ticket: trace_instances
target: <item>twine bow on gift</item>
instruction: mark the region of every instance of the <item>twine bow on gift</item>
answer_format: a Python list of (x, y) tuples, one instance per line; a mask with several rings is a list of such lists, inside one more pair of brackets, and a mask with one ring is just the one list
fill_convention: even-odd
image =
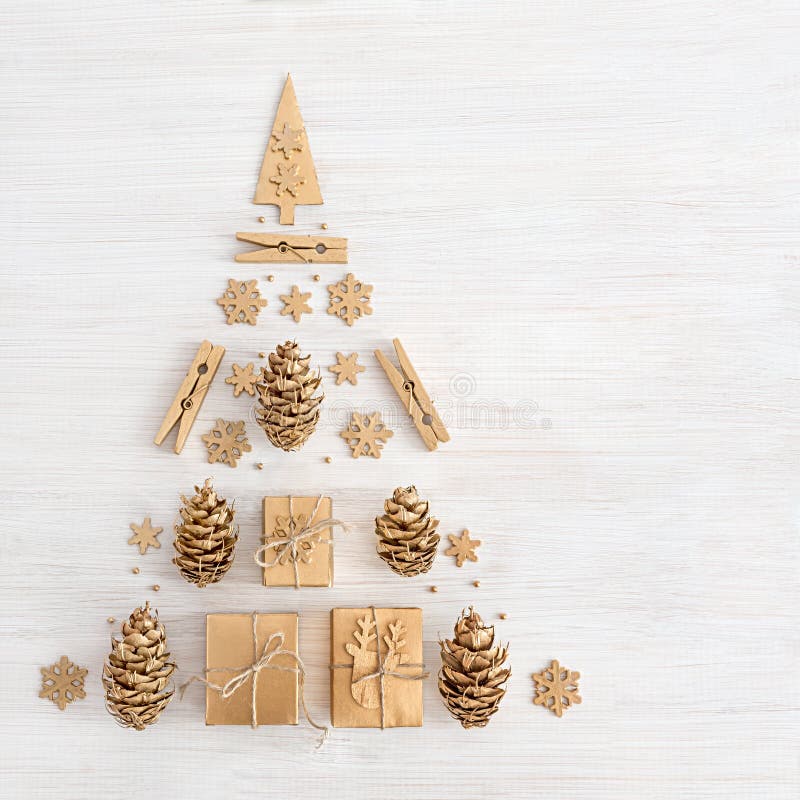
[[(298, 559), (304, 555), (299, 549), (304, 543), (310, 545), (311, 550), (319, 540), (333, 547), (333, 539), (314, 539), (321, 531), (337, 526), (342, 528), (348, 534), (350, 530), (349, 526), (337, 519), (328, 518), (314, 522), (315, 517), (319, 509), (323, 496), (317, 498), (314, 508), (305, 524), (297, 526), (293, 512), (293, 497), (289, 494), (289, 526), (288, 537), (275, 537), (265, 542), (254, 554), (255, 562), (264, 569), (272, 568), (289, 560), (293, 566), (295, 588), (300, 589), (300, 578), (298, 564)], [(267, 558), (267, 554), (270, 549), (275, 551), (271, 558)]]
[[(429, 673), (425, 671), (425, 663), (405, 663), (401, 666), (408, 668), (414, 668), (422, 670), (421, 672), (411, 675), (386, 668), (386, 663), (392, 653), (388, 648), (385, 657), (381, 653), (381, 639), (375, 606), (370, 606), (374, 625), (377, 632), (376, 643), (378, 668), (372, 672), (352, 681), (352, 687), (377, 678), (379, 685), (379, 700), (380, 728), (385, 729), (385, 718), (386, 692), (385, 681), (386, 677), (417, 681), (429, 677)], [(345, 664), (339, 663), (330, 665), (330, 669), (353, 669), (354, 663)]]
[[(257, 625), (258, 613), (252, 612), (252, 629), (254, 653), (254, 662), (249, 665), (243, 665), (208, 668), (204, 671), (206, 675), (212, 672), (236, 672), (224, 685), (216, 684), (206, 678), (195, 675), (180, 687), (181, 700), (186, 689), (194, 682), (200, 682), (219, 694), (225, 701), (232, 696), (252, 678), (251, 693), (251, 725), (254, 729), (258, 727), (257, 712), (257, 695), (259, 674), (264, 670), (274, 670), (298, 674), (298, 692), (305, 717), (311, 726), (323, 733), (317, 747), (323, 744), (328, 735), (328, 727), (317, 724), (311, 716), (307, 708), (304, 695), (304, 688), (306, 672), (302, 661), (295, 651), (284, 648), (285, 636), (283, 632), (275, 632), (268, 637), (260, 653), (258, 651)], [(289, 656), (297, 666), (292, 667), (275, 664), (271, 660), (279, 656)]]

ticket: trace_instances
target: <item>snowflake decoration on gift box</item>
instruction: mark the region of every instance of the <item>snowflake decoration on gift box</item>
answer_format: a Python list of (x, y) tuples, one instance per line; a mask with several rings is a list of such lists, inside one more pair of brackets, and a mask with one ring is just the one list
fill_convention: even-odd
[(379, 411), (369, 415), (364, 415), (354, 412), (348, 428), (339, 435), (348, 442), (352, 450), (353, 458), (357, 458), (363, 455), (380, 458), (382, 449), (386, 441), (393, 436), (393, 432), (386, 427), (382, 420)]
[(49, 699), (63, 711), (67, 705), (77, 699), (85, 698), (84, 680), (88, 673), (87, 669), (79, 667), (70, 661), (68, 657), (62, 656), (58, 662), (48, 667), (41, 667), (42, 681), (42, 688), (38, 697)]
[(302, 141), (303, 129), (297, 130), (292, 128), (288, 123), (284, 123), (282, 131), (272, 133), (272, 137), (276, 140), (272, 147), (273, 152), (283, 151), (284, 158), (290, 159), (294, 151), (299, 152), (303, 150), (303, 145)]
[(578, 693), (578, 681), (581, 673), (575, 671), (571, 671), (561, 666), (558, 660), (552, 660), (550, 667), (532, 676), (535, 683), (535, 690), (534, 703), (552, 711), (557, 717), (561, 717), (565, 708), (569, 708), (582, 702), (582, 698)]
[(227, 316), (227, 324), (244, 323), (255, 325), (261, 309), (267, 306), (267, 300), (261, 297), (256, 280), (244, 281), (228, 279), (228, 287), (222, 296), (217, 300), (217, 304), (222, 306)]
[(328, 285), (327, 289), (330, 294), (330, 303), (327, 313), (335, 315), (344, 320), (348, 326), (352, 326), (355, 320), (371, 314), (373, 310), (370, 303), (373, 286), (361, 282), (355, 279), (352, 273), (348, 273), (345, 279), (336, 284)]
[(278, 174), (269, 178), (270, 182), (276, 184), (276, 195), (280, 196), (285, 192), (287, 192), (296, 198), (299, 187), (307, 181), (299, 174), (299, 165), (279, 163), (277, 164)]
[(232, 468), (237, 466), (238, 459), (246, 452), (250, 452), (252, 448), (246, 437), (244, 421), (233, 422), (218, 418), (214, 429), (202, 437), (207, 446), (209, 463), (225, 463)]

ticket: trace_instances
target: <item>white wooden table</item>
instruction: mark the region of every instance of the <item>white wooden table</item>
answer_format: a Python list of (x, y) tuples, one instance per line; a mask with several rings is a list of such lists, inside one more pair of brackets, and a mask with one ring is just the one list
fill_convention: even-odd
[[(3, 446), (2, 627), (2, 797), (380, 798), (796, 798), (798, 790), (798, 352), (800, 15), (795, 1), (593, 0), (584, 3), (472, 2), (56, 2), (0, 2), (0, 260), (2, 267)], [(319, 753), (310, 728), (205, 728), (201, 690), (175, 702), (145, 735), (118, 729), (103, 709), (100, 675), (111, 625), (148, 597), (157, 602), (183, 678), (203, 668), (205, 611), (299, 610), (311, 710), (327, 719), (328, 609), (341, 605), (421, 605), (425, 613), (425, 661), (436, 671), (439, 635), (448, 633), (461, 607), (473, 603), (510, 643), (513, 677), (501, 711), (484, 731), (463, 731), (444, 711), (433, 678), (425, 686), (425, 727), (382, 732), (337, 730)], [(350, 329), (325, 313), (328, 279), (344, 276), (345, 267), (304, 268), (234, 265), (235, 230), (277, 231), (277, 210), (249, 203), (286, 70), (292, 70), (326, 205), (298, 208), (295, 232), (349, 236), (352, 272), (374, 285), (374, 315)], [(294, 336), (324, 369), (338, 350), (357, 350), (368, 369), (357, 388), (326, 383), (325, 415), (318, 431), (299, 455), (277, 452), (252, 422), (250, 403), (222, 382), (231, 366)], [(250, 555), (258, 543), (261, 497), (327, 492), (356, 532), (337, 544), (334, 590), (265, 591)], [(479, 563), (460, 570), (441, 554), (429, 576), (404, 582), (376, 558), (371, 521), (395, 486), (414, 482), (429, 500), (445, 534), (467, 527), (483, 542)], [(170, 561), (170, 530), (181, 494), (209, 475), (238, 505), (242, 529), (240, 556), (223, 584), (200, 592), (182, 581)], [(399, 335), (451, 425), (453, 441), (428, 454), (370, 353)], [(154, 433), (202, 338), (226, 345), (226, 359), (181, 457), (151, 444)], [(581, 671), (583, 704), (559, 720), (532, 704), (532, 674), (554, 659)], [(350, 409), (380, 409), (396, 428), (382, 459), (353, 461), (338, 434)], [(89, 667), (88, 698), (62, 713), (38, 696), (39, 668), (64, 654)], [(254, 449), (235, 470), (206, 464), (201, 438), (217, 416), (246, 419)], [(257, 278), (270, 303), (256, 326), (226, 326), (216, 302), (229, 277)], [(148, 515), (165, 528), (162, 548), (142, 557), (126, 543), (129, 523)], [(314, 314), (296, 325), (277, 311), (292, 282), (313, 293)]]

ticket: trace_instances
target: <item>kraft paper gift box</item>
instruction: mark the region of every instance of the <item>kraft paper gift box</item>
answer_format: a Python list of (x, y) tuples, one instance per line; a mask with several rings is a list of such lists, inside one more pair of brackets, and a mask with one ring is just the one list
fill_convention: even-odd
[[(273, 668), (277, 666), (295, 669), (298, 662), (289, 654), (269, 655), (276, 649), (290, 650), (297, 655), (298, 641), (298, 615), (294, 613), (263, 614), (255, 613), (207, 614), (206, 667), (205, 678), (208, 683), (206, 690), (206, 725), (296, 725), (298, 721), (298, 673)], [(238, 675), (241, 679), (240, 685), (224, 698), (222, 687), (232, 688), (231, 683)], [(244, 674), (260, 661), (266, 660), (267, 664), (255, 674)], [(264, 647), (269, 643), (267, 653)]]
[(416, 727), (423, 725), (423, 679), (428, 675), (424, 671), (423, 650), (422, 612), (420, 608), (336, 608), (331, 610), (331, 691), (330, 702), (331, 722), (334, 727)]
[[(263, 503), (263, 544), (257, 554), (257, 561), (263, 568), (263, 586), (331, 587), (333, 583), (333, 555), (332, 536), (333, 524), (340, 524), (332, 518), (332, 500), (324, 496), (309, 497), (265, 497)], [(327, 520), (331, 520), (331, 526), (314, 531), (310, 530)], [(292, 536), (296, 537), (293, 549), (291, 540)]]

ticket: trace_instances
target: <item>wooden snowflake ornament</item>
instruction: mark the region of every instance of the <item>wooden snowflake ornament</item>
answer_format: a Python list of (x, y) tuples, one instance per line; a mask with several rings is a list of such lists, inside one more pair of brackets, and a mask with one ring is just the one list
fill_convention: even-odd
[(283, 316), (291, 315), (296, 323), (299, 323), (303, 313), (312, 313), (312, 308), (306, 303), (312, 296), (312, 292), (304, 293), (300, 292), (298, 286), (293, 284), (290, 295), (280, 295), (280, 299), (284, 302), (284, 307), (280, 313)]
[(581, 673), (575, 671), (571, 671), (561, 666), (557, 660), (553, 660), (549, 668), (532, 675), (535, 685), (534, 703), (552, 711), (557, 717), (561, 717), (565, 709), (581, 703), (582, 699), (578, 692), (578, 681)]
[(217, 299), (217, 304), (223, 307), (227, 318), (227, 324), (244, 323), (255, 325), (261, 309), (267, 306), (267, 300), (261, 297), (256, 280), (244, 281), (229, 278), (228, 287), (222, 296)]
[(70, 661), (67, 656), (62, 656), (58, 662), (48, 667), (41, 667), (42, 681), (42, 688), (38, 697), (49, 699), (63, 711), (67, 705), (77, 699), (85, 698), (84, 680), (88, 673), (87, 669), (79, 667)]
[(214, 429), (202, 437), (207, 446), (209, 463), (224, 463), (233, 468), (237, 467), (238, 459), (246, 452), (250, 452), (252, 448), (246, 437), (244, 421), (233, 422), (218, 418)]
[(356, 320), (373, 313), (370, 303), (373, 286), (361, 282), (355, 279), (352, 273), (348, 273), (345, 279), (335, 284), (327, 285), (330, 296), (330, 302), (327, 313), (335, 315), (344, 320), (348, 326), (352, 326)]
[(226, 384), (233, 385), (234, 396), (237, 397), (244, 391), (251, 396), (255, 396), (255, 387), (259, 379), (258, 375), (254, 374), (254, 362), (249, 362), (244, 368), (235, 363), (232, 366), (233, 374), (225, 379)]
[(263, 160), (254, 198), (255, 204), (271, 204), (280, 207), (280, 224), (294, 224), (294, 209), (296, 205), (319, 205), (323, 202), (303, 120), (299, 108), (290, 75), (288, 76), (280, 99), (271, 134)]
[(379, 411), (369, 415), (364, 415), (354, 412), (348, 427), (345, 431), (341, 432), (340, 436), (347, 441), (352, 450), (353, 459), (362, 456), (371, 456), (375, 458), (380, 458), (382, 449), (387, 440), (393, 436), (393, 432), (386, 427), (382, 420)]
[(478, 558), (475, 552), (476, 548), (481, 545), (481, 540), (471, 540), (469, 531), (464, 529), (460, 537), (453, 535), (447, 535), (452, 545), (444, 554), (455, 556), (457, 567), (462, 567), (466, 559), (477, 563)]
[(336, 352), (337, 364), (330, 366), (328, 369), (337, 376), (336, 381), (336, 385), (340, 385), (348, 380), (352, 385), (357, 385), (357, 377), (358, 373), (364, 372), (367, 368), (357, 363), (359, 355), (355, 351), (346, 357), (340, 352)]
[(160, 548), (160, 544), (156, 538), (163, 530), (163, 528), (152, 526), (150, 517), (148, 515), (140, 526), (132, 522), (129, 527), (135, 534), (128, 540), (128, 544), (134, 545), (138, 545), (141, 555), (144, 555), (149, 547)]

